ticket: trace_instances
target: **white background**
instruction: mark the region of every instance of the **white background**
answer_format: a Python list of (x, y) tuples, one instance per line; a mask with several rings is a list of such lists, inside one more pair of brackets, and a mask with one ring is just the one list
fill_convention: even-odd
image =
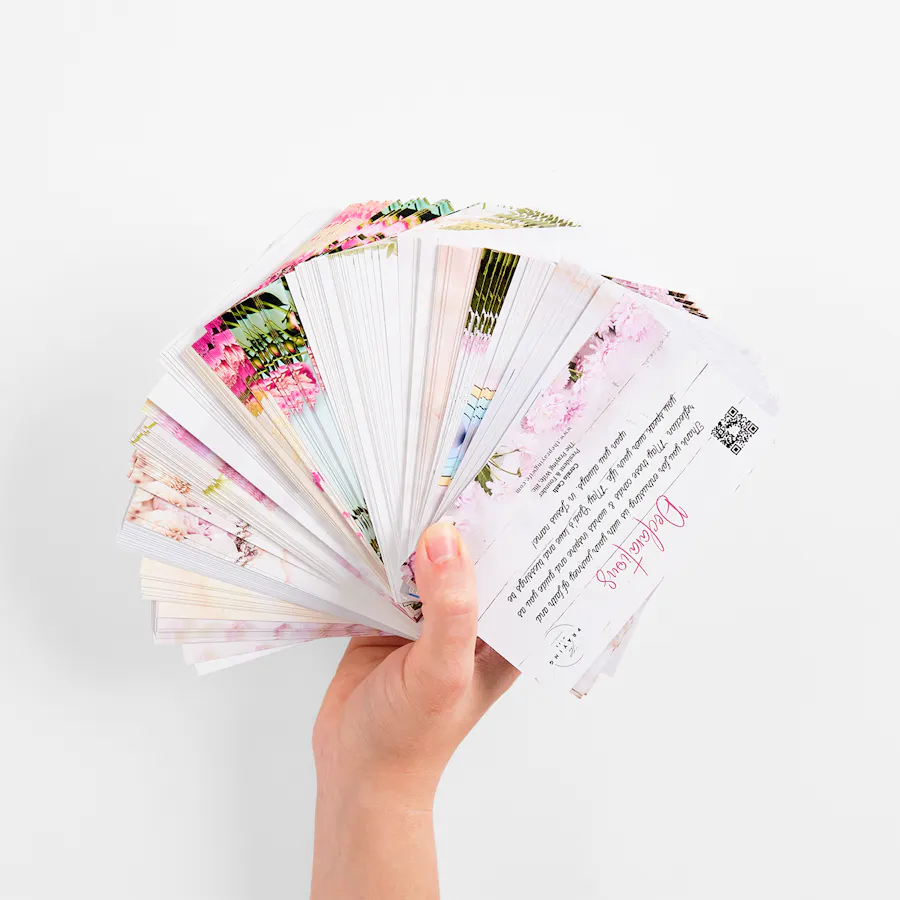
[(4, 898), (287, 898), (307, 895), (315, 779), (308, 745), (312, 721), (343, 642), (322, 642), (202, 680), (182, 665), (176, 648), (153, 648), (134, 559), (112, 546), (127, 492), (128, 440), (164, 344), (226, 290), (232, 279), (306, 207), (378, 197), (474, 198), (545, 208), (601, 227), (613, 256), (631, 253), (635, 267), (691, 294), (765, 356), (783, 399), (781, 441), (646, 617), (615, 677), (580, 704), (521, 682), (465, 742), (445, 776), (436, 814), (444, 898), (896, 898), (900, 892), (900, 755), (897, 557), (898, 161), (895, 30), (872, 3), (635, 4), (567, 3), (201, 3), (112, 1), (4, 3), (0, 31), (0, 82), (3, 91), (0, 360), (2, 368), (0, 567), (0, 895)]

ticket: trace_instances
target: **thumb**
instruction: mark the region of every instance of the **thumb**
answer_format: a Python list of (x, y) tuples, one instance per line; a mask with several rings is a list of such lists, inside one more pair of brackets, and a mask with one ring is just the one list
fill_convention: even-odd
[(415, 565), (416, 584), (423, 604), (423, 632), (410, 650), (407, 660), (407, 673), (410, 687), (424, 693), (423, 700), (430, 706), (439, 706), (456, 696), (470, 684), (473, 676), (478, 617), (478, 606), (473, 565), (455, 526), (449, 522), (439, 522), (425, 530), (417, 547)]

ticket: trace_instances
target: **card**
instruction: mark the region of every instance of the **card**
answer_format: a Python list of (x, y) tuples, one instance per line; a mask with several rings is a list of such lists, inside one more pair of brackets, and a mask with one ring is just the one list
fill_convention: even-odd
[(196, 312), (194, 323), (162, 353), (167, 374), (151, 391), (133, 438), (129, 477), (135, 488), (120, 531), (120, 543), (145, 557), (141, 591), (153, 610), (155, 641), (182, 644), (187, 662), (209, 672), (313, 639), (379, 632), (417, 639), (428, 611), (416, 583), (415, 547), (422, 531), (441, 518), (456, 522), (476, 564), (480, 636), (526, 674), (553, 689), (584, 695), (601, 674), (614, 672), (648, 602), (667, 602), (667, 575), (692, 554), (727, 499), (746, 479), (773, 440), (777, 406), (755, 361), (737, 340), (724, 335), (685, 293), (646, 284), (651, 265), (631, 263), (564, 216), (526, 208), (478, 204), (462, 208), (421, 198), (367, 201), (305, 216), (242, 274), (224, 300)]

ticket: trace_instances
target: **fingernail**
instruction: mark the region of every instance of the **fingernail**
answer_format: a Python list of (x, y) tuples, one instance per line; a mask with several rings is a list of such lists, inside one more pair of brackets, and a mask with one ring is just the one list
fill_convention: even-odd
[(429, 527), (424, 534), (424, 540), (427, 556), (432, 563), (439, 564), (449, 561), (459, 555), (459, 533), (453, 524), (449, 522), (439, 522)]

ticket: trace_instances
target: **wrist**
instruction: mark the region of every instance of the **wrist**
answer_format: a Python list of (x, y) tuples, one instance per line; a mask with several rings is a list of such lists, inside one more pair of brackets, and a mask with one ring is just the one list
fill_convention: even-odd
[[(315, 817), (315, 843), (312, 898), (354, 897), (438, 897), (433, 818), (433, 791), (404, 780), (377, 778), (359, 780), (343, 775), (339, 778), (319, 779)], [(361, 892), (363, 883), (369, 893)]]
[(319, 778), (317, 785), (317, 803), (346, 810), (353, 809), (361, 813), (371, 810), (382, 812), (432, 812), (437, 783), (430, 778), (390, 775), (384, 773), (365, 777), (342, 774), (336, 777)]

